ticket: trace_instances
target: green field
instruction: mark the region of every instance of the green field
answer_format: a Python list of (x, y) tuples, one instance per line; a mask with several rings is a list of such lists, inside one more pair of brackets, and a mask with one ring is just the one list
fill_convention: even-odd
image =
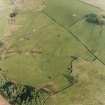
[[(7, 18), (2, 18), (0, 22), (0, 36), (2, 41), (2, 37), (5, 45), (1, 47), (0, 54), (0, 68), (4, 71), (6, 71), (6, 75), (9, 80), (14, 80), (18, 83), (32, 86), (37, 87), (42, 87), (50, 84), (54, 88), (57, 93), (52, 95), (46, 100), (45, 105), (105, 105), (104, 97), (105, 99), (105, 66), (104, 47), (104, 43), (105, 39), (104, 35), (105, 31), (104, 30), (105, 26), (101, 26), (93, 24), (87, 22), (85, 16), (90, 13), (99, 13), (101, 10), (84, 3), (78, 0), (46, 0), (45, 7), (42, 11), (35, 11), (34, 8), (31, 10), (22, 11), (19, 9), (15, 24), (13, 25), (15, 29), (12, 27), (15, 31), (10, 33), (9, 37), (5, 35), (9, 31), (7, 31), (11, 25), (8, 28), (8, 22)], [(14, 6), (10, 2), (5, 2), (6, 7), (1, 10), (4, 13), (0, 13), (0, 17), (7, 17), (10, 12)], [(77, 82), (71, 86), (71, 81), (66, 78), (68, 75), (73, 77)], [(72, 67), (73, 72), (70, 74), (69, 68), (74, 57), (78, 58), (73, 62)]]
[(79, 0), (54, 0), (50, 1), (52, 0), (47, 0), (47, 6), (44, 10), (43, 9), (44, 13), (48, 14), (48, 16), (49, 16), (54, 19), (54, 20), (60, 24), (61, 24), (66, 27), (70, 27), (71, 26), (80, 20), (83, 19), (86, 14), (93, 12), (99, 12), (99, 11), (98, 9), (84, 3)]
[(104, 35), (105, 31), (104, 30), (105, 26), (100, 26), (88, 23), (84, 20), (81, 21), (77, 23), (72, 27), (70, 29), (73, 33), (81, 39), (91, 50), (103, 63), (105, 63), (104, 52), (104, 43), (105, 35), (104, 37), (105, 33)]

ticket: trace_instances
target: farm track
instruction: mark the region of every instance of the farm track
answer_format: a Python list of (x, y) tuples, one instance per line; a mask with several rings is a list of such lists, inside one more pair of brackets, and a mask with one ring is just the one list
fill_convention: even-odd
[(82, 0), (78, 0), (84, 4), (86, 4), (90, 6), (95, 7), (95, 8), (103, 10), (103, 9), (100, 8), (96, 6), (86, 2)]
[(105, 11), (105, 1), (103, 0), (78, 0), (83, 3), (91, 6), (99, 9), (103, 11)]

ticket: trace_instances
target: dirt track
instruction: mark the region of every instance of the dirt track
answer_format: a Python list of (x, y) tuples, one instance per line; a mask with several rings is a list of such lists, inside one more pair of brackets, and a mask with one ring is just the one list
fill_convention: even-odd
[(4, 98), (0, 95), (0, 105), (10, 105)]
[(80, 0), (82, 1), (92, 5), (97, 7), (103, 10), (105, 10), (105, 0)]

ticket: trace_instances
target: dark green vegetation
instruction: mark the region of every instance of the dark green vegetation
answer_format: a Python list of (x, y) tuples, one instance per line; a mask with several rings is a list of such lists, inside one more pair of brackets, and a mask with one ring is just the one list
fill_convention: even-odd
[[(35, 89), (41, 89), (45, 91), (45, 98), (47, 93), (48, 98), (43, 101), (43, 105), (73, 105), (77, 104), (88, 105), (104, 105), (104, 101), (105, 95), (104, 97), (105, 85), (105, 67), (104, 44), (105, 39), (104, 34), (104, 30), (105, 26), (102, 24), (92, 24), (97, 22), (97, 15), (99, 20), (103, 20), (104, 16), (100, 15), (100, 10), (82, 2), (78, 0), (46, 0), (45, 4), (45, 8), (41, 11), (36, 11), (34, 8), (30, 10), (23, 10), (25, 11), (18, 10), (18, 15), (16, 16), (16, 20), (14, 24), (10, 25), (11, 33), (5, 33), (6, 35), (3, 41), (4, 45), (1, 46), (0, 59), (1, 57), (0, 66), (1, 70), (6, 72), (6, 76), (11, 82), (12, 80), (16, 81), (16, 84), (26, 84), (22, 86), (22, 90), (24, 86), (28, 86), (35, 87)], [(19, 93), (20, 98), (23, 92), (19, 92), (16, 90), (14, 101), (18, 103), (16, 99)], [(35, 100), (32, 105), (42, 105), (39, 103), (35, 104)], [(39, 94), (43, 97), (43, 93)], [(88, 18), (91, 22), (87, 21)], [(34, 93), (36, 92), (31, 92)]]
[(105, 23), (105, 16), (103, 15), (91, 14), (89, 14), (85, 17), (87, 17), (87, 21), (90, 23), (91, 23), (99, 25), (104, 25)]
[(23, 85), (17, 84), (12, 81), (7, 81), (3, 80), (5, 81), (1, 80), (3, 81), (0, 87), (0, 94), (6, 98), (10, 104), (15, 105), (26, 105), (26, 104), (30, 105), (34, 104), (35, 105), (43, 105), (44, 103), (44, 102), (48, 96), (50, 94), (46, 93), (43, 89), (37, 89), (33, 87), (27, 85)]

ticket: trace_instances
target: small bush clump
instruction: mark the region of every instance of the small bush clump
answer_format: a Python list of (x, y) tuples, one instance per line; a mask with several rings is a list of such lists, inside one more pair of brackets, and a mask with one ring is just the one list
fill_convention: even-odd
[(98, 14), (92, 13), (87, 15), (86, 14), (86, 18), (87, 22), (99, 25), (105, 25), (105, 15), (103, 14)]

